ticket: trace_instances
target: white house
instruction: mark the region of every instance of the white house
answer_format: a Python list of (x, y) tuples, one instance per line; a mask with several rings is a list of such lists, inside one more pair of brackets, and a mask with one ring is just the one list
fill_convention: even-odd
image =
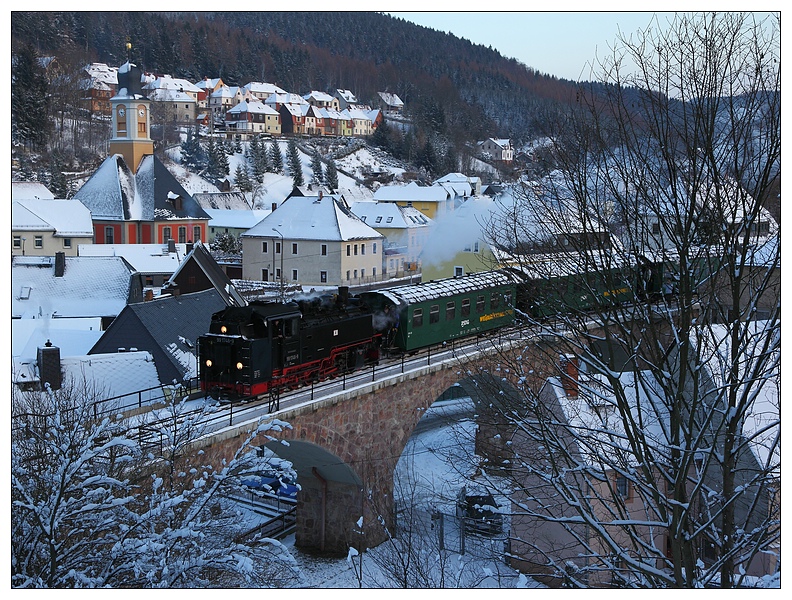
[(303, 286), (351, 286), (383, 279), (382, 252), (385, 238), (353, 214), (342, 196), (326, 195), (320, 192), (314, 196), (290, 195), (278, 208), (241, 236), (243, 251), (243, 279), (299, 284)]
[(502, 162), (511, 162), (514, 158), (514, 151), (509, 139), (489, 138), (486, 140), (479, 143), (479, 147), (482, 154), (490, 156), (494, 160)]
[(11, 211), (12, 255), (29, 256), (54, 256), (58, 251), (70, 256), (77, 256), (78, 244), (93, 244), (93, 229), (91, 213), (79, 200), (27, 199), (12, 202)]

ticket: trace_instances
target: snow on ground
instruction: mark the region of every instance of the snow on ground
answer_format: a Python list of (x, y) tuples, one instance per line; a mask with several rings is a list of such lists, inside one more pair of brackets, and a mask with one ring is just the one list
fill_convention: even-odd
[[(444, 561), (447, 569), (444, 582), (447, 587), (515, 588), (542, 587), (534, 581), (509, 568), (502, 560), (503, 536), (486, 537), (469, 534), (465, 536), (465, 554), (460, 554), (459, 528), (455, 520), (455, 499), (459, 488), (478, 472), (474, 452), (473, 402), (469, 397), (455, 400), (437, 401), (428, 409), (408, 442), (396, 468), (394, 489), (399, 517), (398, 527), (405, 528), (409, 518), (420, 523), (417, 529), (423, 533), (422, 541), (413, 543), (429, 550), (429, 562), (435, 569)], [(400, 585), (384, 566), (392, 562), (396, 545), (388, 541), (359, 555), (353, 551), (347, 558), (319, 558), (301, 552), (294, 547), (294, 534), (282, 541), (295, 559), (302, 576), (304, 588), (394, 588)], [(438, 509), (444, 516), (444, 550), (439, 549), (438, 527), (434, 527), (430, 514)], [(440, 586), (440, 571), (432, 574), (433, 585)], [(501, 506), (509, 506), (504, 497), (495, 496)]]

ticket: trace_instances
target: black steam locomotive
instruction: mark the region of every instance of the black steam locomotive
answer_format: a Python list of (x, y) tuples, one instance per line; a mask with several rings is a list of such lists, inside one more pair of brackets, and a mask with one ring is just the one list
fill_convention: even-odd
[(354, 298), (348, 297), (347, 288), (340, 288), (338, 295), (286, 302), (255, 302), (243, 307), (229, 307), (213, 315), (209, 332), (198, 339), (200, 382), (203, 391), (217, 396), (246, 397), (264, 394), (275, 388), (287, 389), (347, 373), (379, 360), (380, 335), (373, 330), (371, 313)]

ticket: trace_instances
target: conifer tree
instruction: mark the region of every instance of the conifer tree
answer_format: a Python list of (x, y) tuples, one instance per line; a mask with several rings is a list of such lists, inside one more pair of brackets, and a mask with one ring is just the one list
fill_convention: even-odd
[(236, 185), (240, 191), (244, 192), (248, 192), (252, 191), (252, 184), (251, 180), (247, 170), (242, 164), (238, 164), (235, 171), (235, 181)]
[(273, 139), (271, 144), (271, 148), (270, 152), (271, 154), (272, 172), (279, 174), (283, 174), (283, 157), (280, 150), (279, 145), (277, 140)]
[(290, 139), (287, 148), (287, 156), (289, 171), (295, 186), (300, 186), (304, 185), (304, 180), (302, 170), (302, 165), (296, 143), (293, 139)]
[(312, 183), (321, 183), (323, 180), (323, 171), (321, 158), (318, 153), (319, 152), (314, 152), (312, 159)]
[(338, 187), (338, 175), (337, 168), (334, 161), (330, 160), (325, 171), (325, 183), (331, 191), (335, 191)]

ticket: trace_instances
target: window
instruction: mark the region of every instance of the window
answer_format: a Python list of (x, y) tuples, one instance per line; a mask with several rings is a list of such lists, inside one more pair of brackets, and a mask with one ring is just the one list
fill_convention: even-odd
[(356, 243), (354, 246), (354, 255), (357, 256), (358, 254), (358, 246)]
[(193, 242), (196, 242), (201, 240), (201, 227), (199, 226), (194, 226), (193, 229)]
[(386, 221), (386, 223), (391, 223), (393, 221), (393, 217), (391, 216), (389, 216)]
[(376, 221), (376, 223), (380, 223), (382, 220), (382, 216), (377, 216), (375, 223)]
[(346, 273), (346, 280), (349, 281), (350, 279), (350, 270), (347, 270)]
[(477, 295), (476, 305), (476, 309), (477, 313), (483, 313), (485, 309), (485, 298), (483, 295), (479, 295), (478, 297)]
[[(113, 244), (114, 242), (114, 228), (110, 226), (106, 226), (108, 227), (105, 227), (105, 243), (108, 244)], [(38, 248), (38, 239), (36, 243), (36, 244)]]
[(346, 248), (346, 252), (347, 256), (351, 256), (351, 245), (348, 244)]
[(507, 307), (512, 305), (511, 294), (510, 290), (509, 292), (504, 293), (503, 296), (504, 302)]
[(365, 243), (364, 243), (362, 244), (361, 245), (361, 255), (365, 255)]
[(452, 301), (447, 303), (446, 312), (446, 321), (450, 321), (455, 319), (455, 302)]
[(361, 269), (361, 278), (365, 278), (365, 269)]
[(474, 244), (474, 249), (472, 250), (476, 253), (480, 252), (479, 251), (479, 243), (477, 240)]
[(630, 491), (629, 480), (625, 477), (621, 475), (617, 475), (615, 481), (616, 493), (625, 500), (630, 498)]
[(267, 252), (268, 254), (268, 243), (267, 241), (263, 241), (262, 244), (262, 253), (266, 254)]
[(327, 244), (322, 244), (321, 247), (321, 255), (323, 256), (327, 256)]
[(421, 308), (416, 308), (413, 312), (412, 327), (421, 327), (423, 323), (423, 312)]
[(461, 302), (461, 317), (464, 318), (469, 316), (470, 314), (470, 299), (463, 299)]
[(498, 292), (494, 292), (491, 294), (490, 301), (490, 308), (494, 310), (498, 308), (500, 303), (500, 296)]
[(659, 234), (660, 232), (660, 223), (658, 222), (654, 222), (652, 225), (652, 233), (655, 234)]
[(178, 229), (178, 243), (186, 243), (186, 227), (184, 226), (179, 226)]
[(281, 270), (280, 268), (276, 268), (275, 271), (276, 279), (280, 280), (281, 278)]
[(327, 271), (320, 271), (320, 282), (323, 283), (327, 283)]
[(375, 266), (372, 270), (372, 277), (376, 278), (377, 274), (377, 270)]
[(429, 323), (434, 324), (439, 322), (439, 305), (431, 305), (430, 308)]
[(275, 242), (275, 252), (276, 254), (280, 254), (281, 252), (281, 243), (279, 242)]
[(298, 279), (298, 271), (297, 269), (293, 269), (292, 272), (292, 281), (297, 281)]
[(298, 244), (296, 243), (292, 243), (292, 255), (297, 255), (298, 253)]
[(145, 285), (148, 286), (153, 286), (154, 284), (153, 276), (146, 276), (145, 279)]
[(63, 241), (63, 247), (66, 248), (71, 248), (72, 246), (72, 242), (71, 238), (64, 238)]
[(262, 281), (269, 281), (269, 273), (268, 269), (262, 269), (262, 273), (261, 278)]
[(377, 243), (373, 243), (373, 254), (377, 254)]
[(163, 230), (163, 243), (167, 243), (168, 240), (172, 238), (171, 228), (169, 227), (164, 227)]
[(21, 248), (22, 246), (22, 240), (21, 236), (13, 236), (13, 248)]
[(358, 272), (356, 268), (353, 273), (354, 273), (354, 278), (357, 279), (358, 277)]
[(460, 277), (464, 275), (464, 267), (459, 266), (455, 266), (454, 269), (454, 276), (456, 277)]

